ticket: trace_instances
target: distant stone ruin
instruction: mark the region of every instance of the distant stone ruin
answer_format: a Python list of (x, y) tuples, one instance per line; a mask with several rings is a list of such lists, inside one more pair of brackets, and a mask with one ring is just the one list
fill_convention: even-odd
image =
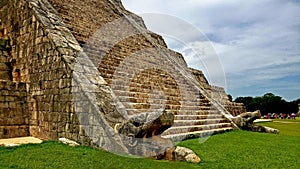
[(57, 140), (61, 138), (67, 138), (83, 144), (101, 148), (118, 153), (126, 153), (145, 156), (156, 156), (175, 146), (173, 142), (194, 137), (207, 136), (212, 134), (232, 130), (236, 125), (230, 118), (245, 112), (244, 105), (230, 102), (223, 88), (211, 86), (201, 71), (188, 67), (182, 55), (167, 48), (165, 43), (161, 36), (147, 30), (141, 18), (125, 9), (119, 0), (106, 0), (0, 0), (0, 134), (0, 138), (7, 138), (25, 136), (32, 136), (47, 140)]

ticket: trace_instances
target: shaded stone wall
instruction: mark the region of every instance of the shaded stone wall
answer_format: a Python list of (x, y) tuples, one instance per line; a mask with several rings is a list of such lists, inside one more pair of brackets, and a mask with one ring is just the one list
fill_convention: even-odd
[[(9, 44), (9, 40), (5, 38), (0, 36), (0, 79), (3, 80), (12, 80), (12, 66), (10, 62), (10, 56), (11, 48)], [(4, 30), (0, 28), (0, 32), (4, 33)]]
[(26, 89), (26, 84), (24, 83), (16, 83), (9, 81), (0, 81), (0, 138), (7, 138), (16, 137), (29, 136), (29, 118), (28, 107), (26, 99), (27, 94)]
[[(122, 116), (118, 115), (114, 105), (113, 96), (107, 84), (93, 68), (92, 63), (88, 62), (77, 41), (65, 25), (49, 2), (40, 0), (11, 0), (0, 8), (0, 15), (5, 31), (5, 35), (10, 39), (11, 51), (11, 57), (14, 61), (14, 68), (20, 70), (19, 83), (23, 82), (27, 84), (27, 100), (30, 119), (29, 118), (30, 135), (43, 139), (49, 140), (56, 140), (61, 137), (65, 137), (79, 142), (85, 145), (103, 146), (107, 150), (112, 150), (124, 153), (127, 149), (122, 144), (111, 126), (122, 121)], [(96, 98), (89, 98), (89, 92), (95, 93)], [(92, 103), (93, 99), (97, 100), (98, 104)]]
[(7, 138), (14, 137), (29, 136), (29, 114), (28, 112), (26, 84), (24, 83), (20, 83), (12, 82), (13, 70), (14, 63), (11, 57), (11, 48), (9, 38), (5, 35), (6, 31), (3, 27), (1, 20), (0, 23), (0, 138)]
[[(62, 55), (57, 46), (63, 48), (65, 44), (59, 41), (53, 42), (57, 36), (60, 36), (59, 32), (52, 27), (51, 31), (46, 27), (51, 28), (50, 19), (45, 16), (51, 17), (41, 9), (38, 11), (27, 1), (21, 0), (10, 0), (0, 10), (0, 16), (6, 36), (10, 39), (11, 51), (11, 58), (14, 62), (14, 66), (13, 70), (18, 70), (18, 74), (13, 73), (13, 81), (18, 82), (27, 83), (27, 97), (28, 109), (30, 117), (29, 121), (30, 125), (30, 135), (45, 139), (55, 139), (60, 136), (64, 136), (76, 129), (68, 129), (66, 123), (72, 123), (76, 124), (75, 118), (71, 116), (72, 110), (71, 93), (70, 89), (72, 72), (62, 59)], [(36, 18), (39, 11), (40, 17)], [(51, 18), (53, 22), (57, 18)]]

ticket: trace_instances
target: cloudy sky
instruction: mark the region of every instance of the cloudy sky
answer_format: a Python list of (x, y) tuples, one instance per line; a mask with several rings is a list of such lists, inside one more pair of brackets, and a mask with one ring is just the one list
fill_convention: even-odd
[[(124, 7), (135, 13), (143, 16), (147, 26), (154, 31), (151, 15), (146, 15), (143, 13), (151, 13), (169, 15), (177, 18), (193, 26), (205, 35), (210, 41), (221, 64), (217, 68), (225, 73), (226, 83), (222, 84), (210, 77), (210, 82), (216, 85), (220, 85), (226, 88), (226, 92), (232, 95), (234, 98), (238, 96), (260, 96), (268, 92), (282, 96), (287, 100), (292, 100), (300, 98), (300, 0), (251, 0), (249, 1), (241, 0), (137, 0), (122, 0)], [(190, 47), (195, 51), (205, 51), (202, 55), (209, 57), (211, 48), (206, 51), (203, 46), (203, 39), (192, 38), (197, 36), (186, 28), (174, 27), (170, 31), (176, 29), (178, 37), (172, 37), (164, 35), (169, 47), (183, 53), (189, 65), (199, 69), (204, 69), (206, 58), (198, 60), (186, 49)], [(179, 43), (183, 35), (186, 35), (188, 40), (183, 43)], [(170, 23), (162, 22), (160, 26), (170, 27)], [(209, 73), (215, 70), (203, 70), (209, 77)], [(175, 38), (179, 39), (177, 44)]]

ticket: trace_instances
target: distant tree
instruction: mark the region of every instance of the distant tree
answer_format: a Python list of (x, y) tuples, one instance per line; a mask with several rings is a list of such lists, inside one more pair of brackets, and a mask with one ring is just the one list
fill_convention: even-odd
[(287, 102), (280, 97), (281, 96), (275, 96), (275, 95), (271, 93), (266, 93), (261, 99), (261, 105), (260, 109), (262, 113), (262, 114), (273, 113), (284, 113), (287, 107)]
[(300, 103), (300, 99), (299, 99), (292, 101), (288, 103), (288, 107), (289, 113), (297, 113), (298, 111), (298, 104)]
[(249, 97), (238, 97), (233, 101), (239, 103), (243, 103), (247, 111), (256, 111), (252, 109), (252, 107), (253, 97), (247, 96)]
[(298, 104), (300, 103), (300, 99), (290, 102), (288, 102), (281, 97), (279, 96), (277, 96), (272, 93), (266, 93), (265, 95), (256, 97), (255, 98), (251, 97), (237, 97), (234, 102), (243, 103), (247, 111), (251, 111), (260, 110), (263, 115), (267, 114), (268, 113), (278, 113), (276, 114), (283, 113), (288, 113), (288, 114), (297, 112), (298, 110)]

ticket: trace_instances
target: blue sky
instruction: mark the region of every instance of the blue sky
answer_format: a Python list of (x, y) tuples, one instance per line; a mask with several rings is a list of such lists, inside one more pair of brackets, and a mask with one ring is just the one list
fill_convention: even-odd
[[(270, 92), (283, 97), (287, 100), (292, 100), (300, 98), (300, 0), (252, 0), (248, 1), (242, 0), (158, 0), (122, 0), (123, 4), (125, 8), (137, 14), (150, 13), (156, 13), (165, 14), (177, 17), (191, 24), (206, 35), (211, 42), (219, 58), (225, 74), (226, 83), (224, 84), (209, 80), (212, 84), (225, 87), (227, 93), (231, 94), (234, 98), (238, 96), (260, 96), (268, 92)], [(165, 37), (169, 47), (184, 54), (188, 64), (192, 67), (200, 69), (204, 69), (199, 61), (192, 59), (186, 51), (185, 47), (179, 45), (171, 38)], [(203, 48), (203, 43), (199, 40), (195, 39), (188, 44), (195, 50)], [(192, 37), (187, 30), (179, 29), (179, 33)], [(152, 20), (146, 17), (144, 19), (146, 24)], [(210, 73), (205, 71), (203, 73)], [(199, 64), (193, 63), (199, 62)]]

